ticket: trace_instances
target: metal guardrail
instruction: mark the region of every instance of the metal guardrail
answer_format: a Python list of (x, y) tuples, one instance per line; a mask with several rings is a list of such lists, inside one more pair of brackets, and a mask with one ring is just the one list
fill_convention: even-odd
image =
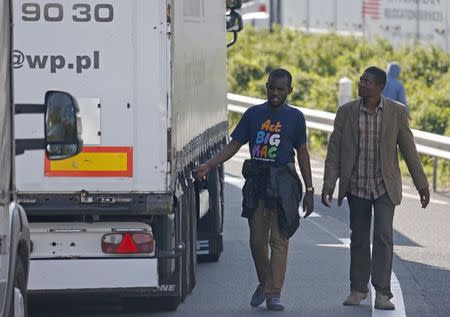
[[(450, 137), (435, 134), (414, 129), (412, 129), (417, 150), (419, 153), (431, 156), (434, 158), (433, 171), (433, 190), (436, 191), (437, 185), (437, 172), (438, 158), (450, 160)], [(335, 114), (333, 113), (305, 108), (298, 107), (304, 114), (307, 128), (323, 131), (329, 134), (333, 131), (333, 129)], [(227, 98), (229, 111), (243, 114), (251, 106), (264, 103), (266, 100), (245, 96), (228, 93)]]

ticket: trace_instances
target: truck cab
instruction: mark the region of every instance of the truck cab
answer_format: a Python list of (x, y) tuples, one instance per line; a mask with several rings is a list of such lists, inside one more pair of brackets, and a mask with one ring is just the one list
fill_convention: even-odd
[[(49, 160), (67, 158), (80, 152), (82, 146), (80, 118), (76, 115), (78, 111), (75, 99), (69, 94), (57, 91), (50, 91), (46, 93), (45, 104), (13, 105), (11, 68), (12, 56), (11, 46), (12, 30), (11, 7), (13, 1), (1, 0), (0, 5), (0, 124), (0, 316), (7, 317), (19, 317), (27, 315), (26, 303), (27, 299), (26, 293), (29, 265), (30, 237), (27, 219), (24, 209), (17, 202), (15, 192), (15, 182), (14, 157), (28, 150), (45, 149), (46, 155)], [(42, 139), (15, 139), (14, 132), (14, 114), (25, 114), (29, 113), (46, 113), (41, 119), (44, 126), (44, 135)], [(63, 116), (58, 117), (56, 113), (62, 113), (65, 109)], [(59, 130), (54, 128), (61, 125)]]

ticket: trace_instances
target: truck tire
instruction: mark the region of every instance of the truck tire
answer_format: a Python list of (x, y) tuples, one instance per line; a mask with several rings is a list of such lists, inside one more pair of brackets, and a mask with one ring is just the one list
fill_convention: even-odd
[(214, 168), (207, 174), (207, 187), (209, 194), (209, 212), (199, 221), (198, 232), (198, 241), (208, 241), (209, 252), (198, 256), (198, 260), (204, 262), (216, 262), (219, 260), (223, 248), (222, 243), (222, 214), (221, 207), (220, 184), (219, 168)]
[(224, 164), (220, 164), (218, 168), (219, 168), (219, 176), (220, 192), (219, 190), (220, 197), (221, 217), (220, 232), (223, 232), (224, 216), (225, 204), (224, 206), (225, 197), (224, 193), (225, 187), (224, 174)]
[[(176, 284), (177, 295), (173, 295), (153, 297), (154, 296), (131, 297), (125, 296), (121, 298), (121, 300), (124, 311), (131, 312), (142, 312), (165, 311), (175, 311), (183, 299), (184, 270), (183, 255), (180, 255), (174, 259), (170, 259), (175, 261), (175, 266), (174, 271), (169, 273), (171, 276), (170, 283)], [(176, 239), (178, 230), (181, 230), (181, 241), (186, 242), (183, 239), (184, 233), (186, 229), (183, 220), (182, 213), (184, 206), (183, 197), (179, 200), (175, 200), (177, 201), (174, 205), (174, 212), (175, 216), (174, 227), (174, 234), (171, 238), (170, 245), (180, 242)]]
[(180, 214), (182, 227), (181, 228), (181, 237), (182, 241), (185, 245), (185, 250), (181, 256), (182, 269), (181, 296), (182, 302), (188, 296), (191, 290), (190, 280), (191, 266), (191, 249), (193, 248), (190, 237), (191, 235), (190, 231), (191, 231), (190, 225), (191, 211), (190, 207), (189, 198), (188, 188), (186, 188), (184, 193), (181, 199), (181, 210)]
[(200, 257), (200, 261), (205, 262), (218, 262), (220, 259), (221, 253), (214, 253), (212, 254), (207, 255), (203, 255)]
[(195, 288), (196, 284), (197, 276), (197, 209), (196, 202), (195, 187), (192, 182), (189, 186), (189, 204), (191, 212), (190, 215), (190, 236), (191, 254), (190, 261), (191, 259), (190, 272), (190, 283), (191, 291)]
[(161, 307), (161, 310), (166, 311), (175, 311), (178, 307), (181, 301), (181, 297), (178, 297), (172, 296), (170, 297), (164, 297), (160, 299), (161, 305), (158, 307)]
[(26, 275), (25, 271), (24, 266), (21, 259), (17, 257), (16, 264), (14, 282), (14, 292), (11, 303), (9, 317), (24, 317), (28, 316), (27, 307), (27, 302), (26, 279)]
[(122, 303), (123, 311), (128, 312), (136, 313), (143, 312), (148, 312), (171, 311), (175, 311), (179, 305), (181, 301), (181, 296), (168, 296), (166, 297), (160, 297), (156, 298), (154, 297), (126, 298), (122, 298)]
[(147, 312), (170, 311), (175, 311), (181, 302), (182, 300), (182, 272), (183, 274), (181, 259), (183, 257), (178, 257), (175, 261), (175, 269), (178, 278), (177, 285), (178, 294), (174, 296), (162, 296), (156, 297), (150, 296), (128, 297), (122, 297), (121, 300), (122, 306), (124, 311), (129, 312)]

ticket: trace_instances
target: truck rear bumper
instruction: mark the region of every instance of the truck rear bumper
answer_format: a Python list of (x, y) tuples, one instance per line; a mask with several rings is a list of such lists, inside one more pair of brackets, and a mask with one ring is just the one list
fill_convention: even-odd
[(149, 215), (162, 215), (171, 213), (172, 209), (172, 198), (171, 194), (165, 193), (135, 193), (93, 192), (80, 191), (71, 193), (18, 193), (18, 201), (24, 206), (28, 217), (33, 217), (37, 219), (44, 216), (76, 216), (85, 215), (116, 216), (120, 215), (124, 216)]
[(157, 267), (158, 260), (154, 258), (146, 258), (104, 259), (98, 258), (96, 259), (73, 259), (31, 260), (28, 287), (28, 291), (43, 291), (105, 289), (148, 288), (158, 289), (159, 285), (158, 280), (158, 271)]

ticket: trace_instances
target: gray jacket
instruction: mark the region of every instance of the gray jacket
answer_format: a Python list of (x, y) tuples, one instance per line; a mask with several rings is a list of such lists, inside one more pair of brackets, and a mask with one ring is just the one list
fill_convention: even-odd
[[(382, 176), (388, 194), (394, 205), (399, 205), (402, 198), (402, 183), (398, 159), (397, 148), (401, 152), (417, 189), (419, 190), (429, 186), (414, 141), (413, 135), (409, 127), (409, 123), (403, 105), (387, 98), (382, 97), (384, 105), (380, 146), (380, 159)], [(329, 140), (327, 156), (325, 162), (324, 181), (323, 190), (333, 192), (337, 181), (339, 178), (339, 186), (338, 205), (342, 204), (343, 199), (349, 189), (351, 176), (359, 151), (359, 107), (361, 100), (357, 99), (340, 107), (337, 112), (334, 123), (334, 129)]]

